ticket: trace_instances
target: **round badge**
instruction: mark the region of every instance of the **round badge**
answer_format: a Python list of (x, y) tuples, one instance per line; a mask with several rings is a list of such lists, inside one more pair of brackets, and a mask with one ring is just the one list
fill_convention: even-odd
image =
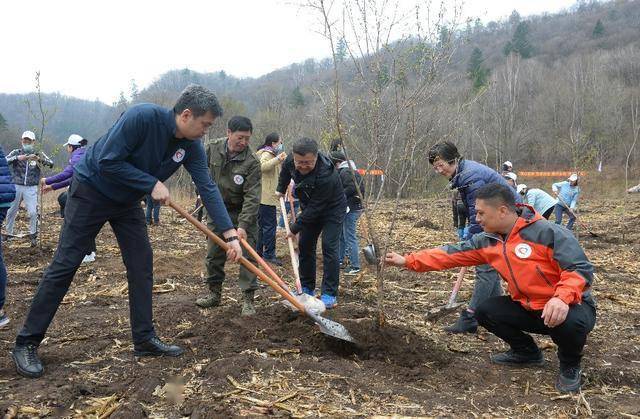
[(530, 257), (532, 253), (532, 249), (531, 246), (525, 243), (519, 243), (515, 248), (515, 252), (516, 256), (522, 259), (525, 259)]
[(235, 175), (233, 178), (235, 184), (238, 185), (242, 185), (244, 182), (244, 180), (243, 176), (239, 175)]
[(185, 155), (185, 150), (181, 148), (174, 153), (174, 154), (172, 158), (174, 162), (179, 163), (184, 159)]
[(31, 167), (35, 167), (37, 164), (37, 162), (32, 160), (32, 161), (29, 162), (29, 166)]

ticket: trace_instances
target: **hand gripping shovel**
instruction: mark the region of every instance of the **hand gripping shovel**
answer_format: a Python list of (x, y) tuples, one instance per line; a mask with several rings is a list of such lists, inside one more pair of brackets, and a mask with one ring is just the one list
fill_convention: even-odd
[[(292, 266), (294, 272), (294, 276), (296, 281), (296, 288), (298, 295), (303, 294), (300, 280), (299, 271), (298, 259), (294, 248), (293, 239), (289, 237), (287, 238), (289, 248)], [(280, 197), (280, 205), (284, 221), (285, 229), (288, 236), (291, 232), (290, 229), (287, 215), (286, 210), (286, 205), (283, 197)]]
[[(262, 281), (266, 283), (284, 298), (297, 308), (300, 312), (304, 313), (308, 316), (318, 325), (321, 332), (325, 334), (345, 341), (354, 342), (354, 340), (344, 326), (334, 321), (324, 318), (311, 310), (306, 309), (296, 298), (282, 288), (273, 280), (256, 267), (245, 258), (241, 256), (240, 262), (243, 266), (253, 273)], [(228, 250), (228, 245), (221, 239), (212, 232), (203, 224), (199, 222), (191, 215), (178, 205), (171, 201), (167, 204), (170, 206), (224, 250)]]
[[(240, 242), (247, 251), (267, 273), (273, 280), (277, 282), (280, 287), (287, 292), (292, 295), (307, 309), (319, 314), (323, 313), (326, 309), (326, 308), (323, 302), (312, 296), (305, 294), (295, 295), (286, 284), (260, 255), (253, 249), (245, 239), (240, 239)], [(296, 306), (291, 305), (286, 299), (285, 301), (287, 306), (295, 311), (298, 310)]]

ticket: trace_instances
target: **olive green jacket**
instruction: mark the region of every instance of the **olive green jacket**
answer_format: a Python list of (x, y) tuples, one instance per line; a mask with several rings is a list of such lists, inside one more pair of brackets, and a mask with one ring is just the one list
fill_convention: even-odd
[(217, 184), (227, 209), (230, 213), (239, 212), (237, 227), (247, 230), (256, 227), (261, 195), (261, 174), (260, 163), (252, 150), (248, 147), (242, 152), (228, 161), (227, 159), (226, 144), (227, 138), (220, 138), (207, 143), (206, 150), (210, 175)]

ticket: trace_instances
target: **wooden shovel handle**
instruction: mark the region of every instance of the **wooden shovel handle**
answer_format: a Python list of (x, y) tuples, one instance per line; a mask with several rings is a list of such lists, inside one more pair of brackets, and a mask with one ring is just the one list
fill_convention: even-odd
[[(293, 241), (291, 237), (287, 238), (289, 248), (292, 266), (294, 272), (294, 276), (296, 281), (296, 287), (298, 294), (302, 294), (301, 279), (300, 281), (298, 260), (296, 256)], [(289, 227), (288, 218), (286, 212), (286, 205), (283, 197), (280, 197), (280, 204), (283, 215), (285, 230), (288, 236), (291, 232)]]
[[(279, 286), (274, 280), (270, 278), (245, 258), (246, 257), (241, 256), (239, 262), (241, 264), (247, 269), (258, 277), (262, 281), (266, 283), (294, 306), (301, 312), (306, 314), (307, 312), (302, 304), (294, 297)], [(226, 252), (229, 248), (226, 242), (217, 236), (202, 223), (197, 221), (197, 220), (181, 207), (173, 202), (171, 201), (167, 204), (171, 207), (186, 219)]]
[(272, 279), (276, 281), (284, 290), (290, 293), (290, 290), (286, 283), (284, 282), (270, 266), (250, 245), (244, 238), (240, 238), (240, 242), (247, 251), (269, 275)]

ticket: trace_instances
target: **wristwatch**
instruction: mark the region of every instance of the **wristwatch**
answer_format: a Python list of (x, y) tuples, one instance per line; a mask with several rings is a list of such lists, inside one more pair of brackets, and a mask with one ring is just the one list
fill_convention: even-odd
[(238, 236), (231, 236), (229, 237), (228, 237), (224, 239), (226, 243), (227, 243), (231, 242), (235, 240), (239, 240)]

